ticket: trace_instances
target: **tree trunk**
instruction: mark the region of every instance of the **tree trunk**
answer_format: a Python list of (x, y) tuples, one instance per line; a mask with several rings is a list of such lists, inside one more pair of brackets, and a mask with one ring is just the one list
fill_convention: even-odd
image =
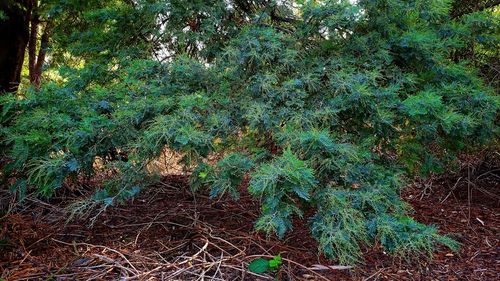
[[(39, 24), (40, 24), (38, 15), (37, 14), (32, 12), (30, 20), (31, 25), (30, 26), (30, 32), (28, 46), (28, 60), (29, 78), (31, 83), (33, 84), (36, 79), (35, 75), (36, 57), (36, 53), (38, 38), (38, 30)], [(36, 10), (37, 6), (34, 6), (33, 9)]]
[(0, 94), (7, 92), (15, 92), (20, 82), (21, 72), (23, 64), (26, 46), (29, 40), (29, 16), (31, 12), (31, 0), (2, 0), (0, 3), (0, 9), (8, 19), (0, 19)]
[(45, 27), (43, 28), (42, 35), (40, 39), (40, 45), (37, 52), (37, 46), (39, 39), (39, 30), (43, 25), (43, 21), (41, 21), (38, 12), (38, 8), (39, 8), (37, 0), (32, 0), (32, 9), (30, 23), (31, 21), (31, 27), (28, 46), (28, 62), (30, 83), (38, 90), (40, 88), (42, 71), (43, 65), (45, 61), (46, 53), (49, 41), (50, 22), (45, 22)]

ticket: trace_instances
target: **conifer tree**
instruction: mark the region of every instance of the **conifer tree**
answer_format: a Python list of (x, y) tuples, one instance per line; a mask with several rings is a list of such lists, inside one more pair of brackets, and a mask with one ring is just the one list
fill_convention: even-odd
[[(99, 204), (119, 204), (158, 179), (148, 167), (167, 148), (183, 154), (182, 164), (191, 174), (191, 186), (198, 192), (207, 189), (212, 197), (229, 196), (237, 200), (245, 177), (250, 177), (248, 190), (261, 204), (261, 216), (255, 224), (257, 230), (282, 237), (292, 230), (292, 217), (300, 217), (310, 226), (312, 235), (319, 241), (319, 251), (346, 264), (357, 263), (361, 257), (361, 246), (378, 242), (391, 254), (406, 256), (416, 252), (430, 255), (437, 243), (456, 249), (456, 242), (439, 234), (436, 228), (416, 222), (409, 215), (409, 207), (400, 197), (400, 190), (413, 175), (442, 171), (458, 152), (477, 147), (498, 136), (498, 95), (480, 79), (473, 64), (456, 56), (472, 40), (486, 46), (498, 45), (498, 15), (484, 11), (467, 18), (450, 17), (451, 1), (423, 0), (295, 1), (236, 1), (124, 0), (102, 1), (53, 0), (48, 13), (63, 24), (55, 26), (52, 52), (54, 79), (44, 84), (38, 92), (27, 91), (22, 99), (11, 96), (2, 97), (1, 136), (9, 147), (11, 162), (3, 171), (16, 175), (18, 180), (11, 188), (21, 194), (32, 190), (49, 197), (70, 178), (99, 173), (94, 164), (98, 158), (113, 175), (90, 199)], [(305, 209), (314, 210), (314, 215), (305, 218)], [(215, 155), (222, 155), (215, 164), (210, 160)]]

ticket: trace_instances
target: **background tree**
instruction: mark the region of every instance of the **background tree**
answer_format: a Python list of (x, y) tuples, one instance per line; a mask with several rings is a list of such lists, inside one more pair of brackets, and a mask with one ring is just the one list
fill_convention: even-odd
[(16, 91), (21, 78), (21, 72), (24, 60), (25, 50), (29, 40), (29, 23), (31, 11), (31, 0), (5, 0), (0, 3), (0, 35), (2, 39), (2, 43), (0, 46), (0, 93)]
[(454, 53), (454, 59), (463, 61), (467, 60), (473, 63), (479, 70), (482, 77), (486, 80), (488, 84), (494, 87), (497, 91), (500, 90), (500, 62), (499, 64), (500, 50), (498, 47), (498, 39), (499, 29), (497, 24), (494, 24), (490, 21), (498, 21), (498, 16), (500, 12), (500, 1), (496, 0), (488, 0), (466, 1), (457, 0), (453, 2), (452, 8), (450, 11), (451, 16), (457, 20), (464, 22), (470, 29), (469, 39), (465, 41), (467, 45)]
[[(2, 75), (0, 75), (2, 82), (0, 88), (8, 92), (15, 92), (21, 82), (22, 69), (26, 66), (30, 84), (39, 89), (40, 85), (42, 70), (47, 57), (46, 56), (49, 45), (50, 33), (51, 28), (54, 24), (54, 20), (49, 13), (54, 4), (53, 1), (33, 0), (5, 0), (0, 5), (0, 11), (2, 16), (0, 19), (0, 35), (4, 38), (5, 42), (0, 48), (1, 54), (0, 59), (5, 63), (2, 63)], [(25, 66), (25, 59), (26, 55), (28, 59)]]
[(46, 57), (51, 29), (53, 23), (45, 16), (44, 18), (44, 2), (39, 0), (31, 0), (30, 31), (28, 47), (28, 59), (29, 81), (36, 89), (40, 89), (42, 70)]

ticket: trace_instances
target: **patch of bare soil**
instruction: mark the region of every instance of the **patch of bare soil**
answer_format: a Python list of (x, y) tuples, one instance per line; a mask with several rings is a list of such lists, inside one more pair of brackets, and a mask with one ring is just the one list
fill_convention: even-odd
[[(87, 227), (88, 221), (74, 221), (66, 223), (67, 214), (61, 206), (63, 200), (56, 198), (48, 203), (29, 198), (22, 208), (0, 219), (0, 278), (9, 280), (277, 280), (500, 280), (499, 231), (500, 224), (498, 171), (479, 169), (413, 184), (402, 195), (415, 208), (414, 217), (419, 221), (438, 226), (441, 232), (450, 234), (463, 245), (457, 254), (441, 248), (431, 261), (400, 261), (388, 256), (378, 247), (366, 249), (364, 264), (354, 269), (336, 268), (334, 262), (317, 255), (317, 243), (312, 239), (306, 224), (297, 220), (294, 230), (281, 241), (255, 232), (252, 226), (259, 214), (259, 204), (244, 192), (239, 201), (225, 200), (214, 201), (203, 195), (193, 196), (187, 189), (187, 178), (182, 176), (170, 176), (135, 199), (119, 207), (113, 207), (103, 212), (93, 227)], [(248, 263), (258, 257), (269, 257), (282, 254), (284, 262), (279, 272), (263, 275), (253, 274), (247, 270)]]

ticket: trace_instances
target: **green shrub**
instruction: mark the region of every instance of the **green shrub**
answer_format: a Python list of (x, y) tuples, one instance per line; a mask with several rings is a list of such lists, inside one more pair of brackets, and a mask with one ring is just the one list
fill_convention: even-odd
[[(212, 197), (229, 195), (237, 200), (244, 179), (249, 176), (249, 192), (262, 202), (262, 214), (255, 224), (258, 230), (283, 237), (291, 228), (293, 216), (303, 217), (307, 208), (316, 212), (307, 220), (322, 252), (344, 264), (357, 263), (361, 257), (361, 246), (379, 241), (388, 252), (409, 257), (412, 252), (431, 253), (437, 242), (455, 249), (455, 242), (438, 234), (436, 228), (415, 222), (407, 216), (409, 208), (400, 198), (403, 177), (442, 170), (458, 151), (479, 146), (498, 135), (498, 96), (483, 83), (470, 63), (452, 57), (466, 46), (473, 26), (498, 43), (495, 24), (486, 14), (474, 15), (482, 20), (454, 20), (449, 17), (449, 1), (435, 0), (405, 1), (401, 0), (337, 1), (262, 1), (246, 7), (246, 1), (138, 1), (139, 6), (126, 1), (80, 6), (79, 1), (69, 0), (54, 4), (66, 28), (55, 28), (54, 49), (67, 51), (71, 59), (58, 68), (59, 79), (45, 84), (39, 92), (29, 91), (19, 96), (3, 96), (0, 135), (12, 161), (4, 170), (19, 179), (17, 186), (23, 194), (28, 188), (48, 197), (68, 179), (106, 172), (110, 178), (94, 195), (93, 200), (108, 205), (126, 200), (157, 179), (147, 168), (167, 148), (182, 154), (182, 166), (190, 173), (193, 190), (209, 189)], [(162, 62), (150, 55), (163, 48), (172, 57)], [(224, 156), (214, 163), (212, 155)], [(64, 56), (54, 51), (55, 60)]]

